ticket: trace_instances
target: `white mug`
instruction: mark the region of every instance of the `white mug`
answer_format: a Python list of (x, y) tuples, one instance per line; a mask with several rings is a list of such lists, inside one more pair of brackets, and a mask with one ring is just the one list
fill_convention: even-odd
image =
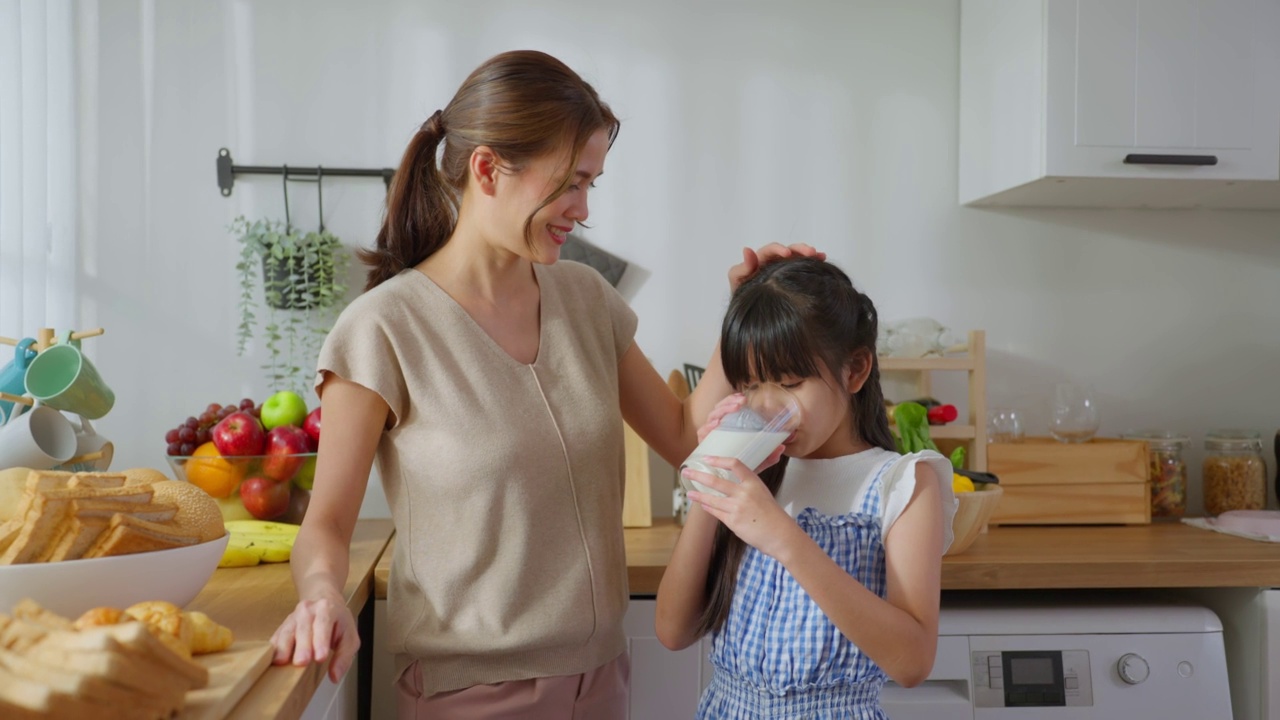
[(97, 432), (85, 417), (78, 416), (78, 428), (73, 420), (72, 424), (75, 429), (76, 446), (75, 453), (70, 462), (61, 464), (53, 469), (72, 472), (105, 472), (109, 467), (113, 458), (114, 446), (112, 442)]
[(0, 430), (0, 467), (25, 467), (38, 470), (51, 469), (74, 457), (76, 453), (76, 434), (71, 422), (57, 410), (46, 406), (38, 405), (32, 409), (9, 420)]

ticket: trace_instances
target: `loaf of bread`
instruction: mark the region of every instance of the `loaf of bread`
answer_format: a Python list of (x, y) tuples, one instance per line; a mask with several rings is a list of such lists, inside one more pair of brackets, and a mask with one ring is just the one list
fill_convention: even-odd
[(0, 524), (0, 565), (104, 557), (176, 548), (211, 541), (226, 534), (217, 501), (191, 485), (169, 480), (161, 472), (145, 468), (136, 468), (119, 473), (27, 471), (21, 493), (16, 500), (2, 488), (14, 485), (15, 473), (6, 473), (0, 481), (0, 501), (11, 507), (11, 517)]

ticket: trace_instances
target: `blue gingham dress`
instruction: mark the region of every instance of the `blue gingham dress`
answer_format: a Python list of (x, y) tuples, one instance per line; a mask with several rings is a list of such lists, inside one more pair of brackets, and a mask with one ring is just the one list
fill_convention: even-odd
[[(712, 720), (888, 720), (878, 701), (887, 675), (842, 634), (780, 563), (748, 545), (742, 561), (729, 617), (713, 639), (711, 660), (715, 673), (699, 704), (697, 718)], [(884, 510), (887, 503), (886, 480), (909, 472), (911, 484), (904, 489), (908, 498), (914, 482), (913, 462), (903, 463), (904, 456), (874, 448), (842, 466), (868, 473), (863, 478), (825, 477), (821, 481), (852, 488), (852, 511), (829, 513), (814, 507), (796, 507), (792, 513), (800, 527), (840, 566), (881, 598), (885, 596)], [(948, 507), (954, 508), (948, 472), (944, 499)], [(910, 456), (914, 459), (946, 462), (932, 453)], [(782, 490), (778, 501), (788, 507)]]

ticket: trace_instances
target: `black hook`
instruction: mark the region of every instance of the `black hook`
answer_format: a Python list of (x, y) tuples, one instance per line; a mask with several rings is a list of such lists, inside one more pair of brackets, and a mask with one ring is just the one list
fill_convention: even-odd
[(319, 228), (318, 232), (322, 234), (324, 232), (323, 209), (322, 187), (323, 171), (323, 167), (318, 165), (316, 182), (317, 186), (319, 223)]
[(284, 164), (282, 173), (283, 179), (284, 201), (284, 205), (286, 220), (286, 234), (291, 234), (291, 227), (288, 197), (288, 190), (289, 170), (287, 164)]

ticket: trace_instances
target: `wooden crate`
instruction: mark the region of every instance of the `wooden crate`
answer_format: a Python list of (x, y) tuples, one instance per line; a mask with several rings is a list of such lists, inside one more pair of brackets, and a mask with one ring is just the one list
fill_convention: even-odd
[(987, 447), (988, 470), (996, 475), (1006, 493), (988, 522), (992, 525), (1042, 525), (1149, 524), (1151, 519), (1146, 444), (1139, 441), (1096, 439), (1086, 443), (1064, 444), (1050, 438), (1029, 438), (1021, 443), (993, 443)]

